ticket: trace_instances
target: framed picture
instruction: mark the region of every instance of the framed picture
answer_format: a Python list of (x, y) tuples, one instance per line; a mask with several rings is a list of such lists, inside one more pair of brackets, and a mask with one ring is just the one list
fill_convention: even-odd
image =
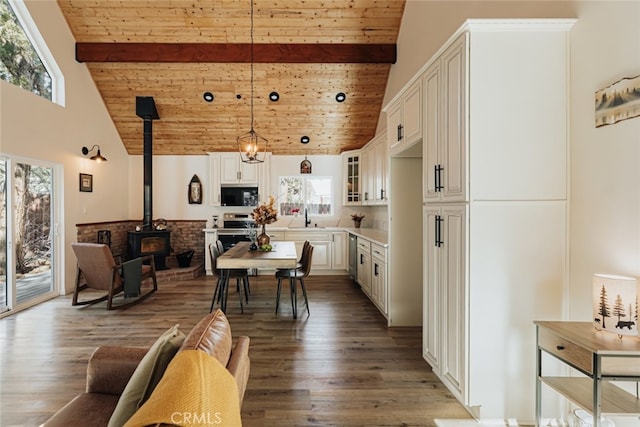
[(640, 116), (640, 75), (632, 78), (624, 78), (608, 87), (598, 91), (595, 94), (595, 126), (599, 127), (616, 123), (616, 122), (635, 117)]
[(80, 192), (92, 192), (93, 190), (93, 176), (90, 174), (79, 173), (79, 188)]

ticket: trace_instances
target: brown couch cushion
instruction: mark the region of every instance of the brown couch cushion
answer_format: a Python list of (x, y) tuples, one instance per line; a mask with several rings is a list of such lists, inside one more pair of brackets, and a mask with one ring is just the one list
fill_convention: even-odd
[(219, 308), (217, 310), (208, 315), (198, 322), (188, 335), (185, 340), (179, 351), (186, 350), (201, 350), (214, 357), (224, 366), (226, 366), (230, 357), (232, 342), (232, 337), (230, 325), (224, 313)]

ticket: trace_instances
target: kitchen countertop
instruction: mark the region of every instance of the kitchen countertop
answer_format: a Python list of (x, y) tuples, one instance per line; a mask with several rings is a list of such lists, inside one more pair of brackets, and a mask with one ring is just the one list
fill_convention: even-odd
[[(351, 234), (368, 239), (373, 242), (388, 247), (388, 232), (386, 231), (370, 228), (338, 227), (288, 227), (268, 226), (266, 231), (291, 231), (318, 232), (345, 231)], [(224, 229), (225, 230), (245, 230), (243, 229), (225, 229), (220, 227), (218, 228), (207, 228), (202, 231), (207, 232), (212, 232)]]

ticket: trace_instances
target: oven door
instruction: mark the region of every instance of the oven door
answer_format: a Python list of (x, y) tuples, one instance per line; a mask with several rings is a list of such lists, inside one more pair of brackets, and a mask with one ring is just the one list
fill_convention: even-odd
[(234, 246), (239, 242), (246, 241), (250, 241), (248, 234), (241, 231), (237, 231), (237, 232), (229, 230), (230, 231), (226, 231), (218, 230), (218, 239), (221, 241), (225, 251)]

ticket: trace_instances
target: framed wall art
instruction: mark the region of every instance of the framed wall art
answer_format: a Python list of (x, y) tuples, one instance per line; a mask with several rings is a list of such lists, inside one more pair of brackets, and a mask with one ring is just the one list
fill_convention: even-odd
[(595, 126), (599, 127), (616, 123), (616, 122), (640, 116), (640, 75), (632, 78), (624, 78), (606, 88), (600, 90), (595, 93)]
[(93, 190), (93, 176), (90, 174), (79, 173), (79, 191), (82, 192), (92, 192)]

